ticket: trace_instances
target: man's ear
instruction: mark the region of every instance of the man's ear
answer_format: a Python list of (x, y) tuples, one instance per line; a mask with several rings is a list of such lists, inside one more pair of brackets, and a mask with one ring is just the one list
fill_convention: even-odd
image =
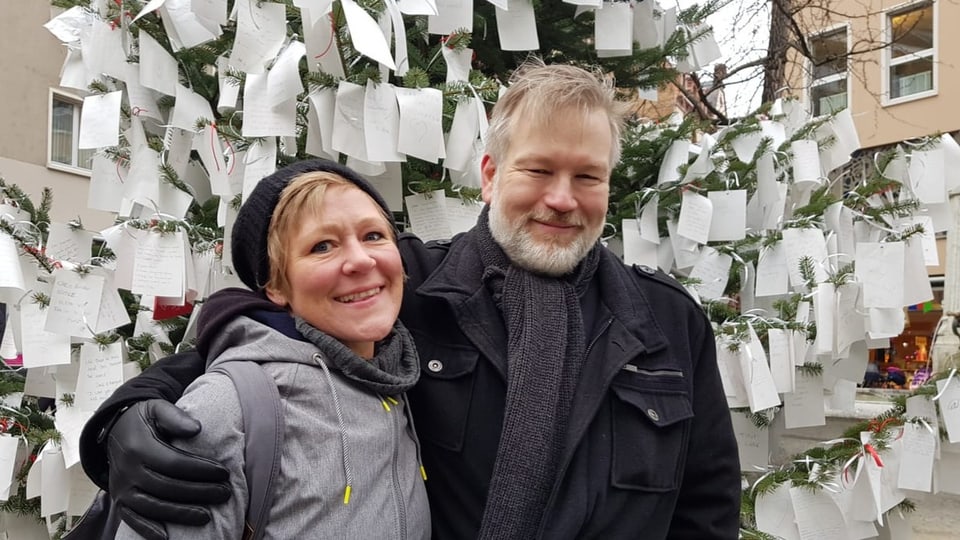
[(484, 154), (481, 160), (481, 191), (482, 199), (485, 203), (489, 204), (492, 199), (493, 187), (493, 182), (496, 175), (496, 165), (492, 157), (488, 154)]
[(265, 288), (265, 293), (268, 299), (272, 302), (279, 306), (284, 307), (288, 306), (288, 302), (285, 295), (281, 293), (272, 287)]

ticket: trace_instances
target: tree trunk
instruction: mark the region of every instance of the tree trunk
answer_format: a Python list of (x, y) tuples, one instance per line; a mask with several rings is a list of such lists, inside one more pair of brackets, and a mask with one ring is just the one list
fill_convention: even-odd
[(791, 10), (792, 0), (773, 0), (770, 4), (770, 26), (767, 55), (764, 65), (764, 76), (762, 94), (762, 102), (767, 103), (773, 102), (781, 89), (787, 85), (786, 74), (787, 53), (791, 31), (790, 20), (788, 14)]

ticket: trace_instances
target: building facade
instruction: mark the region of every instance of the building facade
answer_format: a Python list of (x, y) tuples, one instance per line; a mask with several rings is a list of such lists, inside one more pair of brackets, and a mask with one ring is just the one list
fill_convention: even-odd
[(802, 27), (809, 30), (806, 45), (814, 58), (814, 62), (794, 56), (789, 64), (788, 81), (796, 96), (805, 101), (815, 115), (850, 108), (864, 149), (880, 147), (937, 133), (960, 131), (960, 110), (952, 105), (952, 100), (960, 90), (960, 69), (954, 63), (960, 49), (960, 35), (950, 31), (953, 22), (960, 20), (960, 5), (926, 0), (903, 2), (891, 0), (839, 0), (830, 4), (830, 14), (819, 10), (801, 15)]
[(68, 52), (57, 38), (43, 27), (55, 13), (46, 1), (0, 2), (0, 70), (5, 84), (0, 85), (0, 118), (4, 118), (4, 129), (0, 131), (0, 175), (8, 184), (16, 184), (29, 194), (36, 204), (44, 187), (53, 189), (52, 221), (68, 222), (79, 218), (86, 229), (96, 231), (113, 224), (113, 214), (88, 208), (89, 166), (90, 152), (77, 149), (80, 112), (84, 94), (81, 90), (60, 88), (60, 70)]
[[(950, 134), (956, 139), (960, 131), (960, 108), (955, 107), (953, 101), (960, 90), (960, 68), (955, 64), (960, 55), (960, 33), (951, 32), (953, 23), (960, 19), (960, 5), (950, 2), (877, 0), (839, 0), (829, 4), (829, 12), (816, 6), (810, 7), (799, 15), (800, 26), (808, 30), (805, 44), (812, 60), (796, 54), (789, 59), (788, 76), (789, 87), (814, 115), (823, 115), (849, 108), (858, 132), (862, 152), (866, 155), (901, 144), (910, 145), (927, 136)], [(931, 361), (930, 340), (943, 311), (947, 248), (947, 237), (942, 231), (938, 235), (939, 266), (927, 267), (937, 297), (926, 305), (914, 306), (908, 311), (906, 331), (885, 351), (878, 351), (876, 360), (881, 367), (895, 365), (911, 375)], [(948, 175), (960, 172), (947, 170)]]

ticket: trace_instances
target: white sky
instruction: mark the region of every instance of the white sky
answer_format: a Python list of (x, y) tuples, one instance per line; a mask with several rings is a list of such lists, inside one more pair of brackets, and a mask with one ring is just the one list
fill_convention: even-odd
[[(763, 55), (768, 41), (769, 15), (769, 3), (763, 0), (730, 0), (728, 4), (712, 16), (708, 17), (707, 21), (714, 29), (714, 34), (722, 52), (726, 53), (725, 57), (717, 62), (724, 62), (730, 70), (749, 61), (757, 59)], [(728, 79), (725, 91), (729, 116), (733, 117), (745, 115), (759, 107), (762, 81), (762, 71), (759, 67), (751, 70), (737, 73)], [(678, 5), (682, 8), (698, 3), (691, 0), (677, 0)], [(712, 67), (708, 67), (705, 72), (712, 74)]]

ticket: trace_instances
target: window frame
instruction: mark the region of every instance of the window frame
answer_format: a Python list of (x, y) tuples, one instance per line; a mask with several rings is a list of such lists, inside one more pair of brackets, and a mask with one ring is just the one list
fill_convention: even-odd
[[(807, 89), (806, 96), (810, 113), (813, 114), (814, 108), (813, 91), (816, 87), (825, 86), (840, 81), (845, 82), (846, 104), (843, 110), (851, 108), (850, 76), (849, 61), (845, 59), (845, 69), (842, 73), (838, 73), (818, 78), (814, 77), (815, 68), (813, 64), (813, 59), (807, 59)], [(851, 46), (851, 29), (849, 23), (844, 22), (827, 27), (806, 37), (808, 49), (812, 46), (812, 41), (834, 33), (839, 33), (842, 29), (846, 42), (846, 54), (849, 54)], [(830, 113), (822, 113), (820, 116)]]
[[(931, 0), (919, 0), (901, 4), (880, 12), (884, 48), (881, 53), (881, 106), (891, 106), (926, 98), (938, 95), (939, 21), (939, 2)], [(909, 53), (897, 58), (892, 58), (892, 43), (893, 29), (891, 23), (891, 17), (930, 6), (932, 13), (932, 46), (928, 49), (918, 52)], [(929, 59), (931, 63), (931, 89), (903, 96), (891, 97), (892, 70), (898, 66), (919, 60)]]
[(72, 162), (78, 163), (80, 150), (78, 144), (80, 121), (83, 98), (71, 93), (56, 89), (50, 87), (47, 100), (48, 116), (46, 135), (47, 143), (46, 156), (47, 168), (54, 170), (88, 177), (92, 176), (92, 169), (85, 168), (75, 164), (66, 164), (52, 159), (53, 146), (54, 114), (54, 100), (73, 104), (75, 106), (73, 120)]

